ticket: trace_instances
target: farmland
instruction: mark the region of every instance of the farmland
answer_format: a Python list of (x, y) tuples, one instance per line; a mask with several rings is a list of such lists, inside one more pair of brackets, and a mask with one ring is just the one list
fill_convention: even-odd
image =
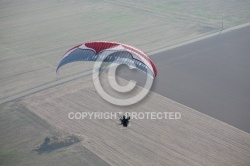
[(60, 75), (56, 77), (55, 70), (56, 66), (63, 54), (70, 48), (80, 43), (95, 40), (115, 41), (132, 45), (142, 50), (147, 53), (178, 43), (211, 33), (220, 31), (222, 27), (222, 17), (223, 19), (223, 29), (249, 22), (250, 14), (250, 1), (214, 1), (216, 0), (182, 1), (160, 0), (156, 2), (139, 0), (135, 1), (107, 1), (96, 1), (86, 0), (82, 1), (74, 0), (67, 1), (61, 0), (55, 0), (35, 1), (29, 0), (23, 1), (11, 0), (11, 1), (0, 1), (0, 55), (1, 53), (0, 62), (1, 66), (0, 77), (0, 98), (2, 99), (29, 89), (88, 70), (92, 68), (92, 64), (86, 63), (77, 63), (68, 68), (64, 69)]
[[(248, 166), (250, 162), (250, 134), (218, 120), (151, 91), (143, 101), (128, 107), (120, 107), (109, 104), (100, 97), (93, 86), (90, 76), (86, 76), (69, 82), (48, 88), (38, 92), (0, 105), (0, 165), (51, 165), (193, 165), (239, 165)], [(206, 0), (184, 1), (162, 0), (155, 1), (137, 0), (117, 1), (105, 0), (46, 0), (42, 1), (36, 0), (1, 0), (0, 5), (0, 95), (1, 100), (41, 86), (79, 74), (92, 69), (94, 63), (79, 62), (70, 64), (63, 68), (58, 76), (55, 72), (56, 66), (65, 52), (72, 47), (80, 43), (96, 40), (113, 41), (124, 43), (134, 46), (149, 54), (155, 51), (183, 42), (220, 31), (231, 27), (250, 22), (250, 2), (246, 0), (240, 1)], [(177, 120), (135, 119), (131, 121), (131, 126), (127, 129), (121, 129), (114, 120), (69, 119), (68, 114), (78, 112), (147, 112), (151, 111), (160, 112), (167, 111), (181, 113), (181, 119)], [(41, 153), (35, 149), (42, 146), (46, 138), (67, 138), (72, 135), (76, 135), (81, 141)], [(127, 84), (125, 80), (119, 78), (120, 84)], [(137, 87), (138, 92), (141, 87)]]
[[(104, 101), (95, 90), (90, 76), (54, 88), (42, 91), (28, 97), (24, 98), (21, 102), (24, 106), (54, 127), (60, 132), (65, 133), (72, 133), (83, 136), (82, 146), (88, 149), (110, 165), (140, 165), (151, 165), (155, 163), (159, 165), (220, 165), (237, 164), (246, 165), (249, 163), (250, 139), (250, 134), (240, 130), (171, 100), (152, 92), (148, 95), (146, 99), (135, 105), (127, 107), (118, 107)], [(133, 119), (131, 127), (128, 129), (122, 130), (116, 123), (114, 119), (92, 119), (88, 118), (82, 119), (70, 119), (68, 115), (71, 112), (134, 112), (132, 111), (141, 112), (181, 112), (181, 119), (177, 120), (171, 119)], [(124, 80), (119, 81), (124, 83)]]

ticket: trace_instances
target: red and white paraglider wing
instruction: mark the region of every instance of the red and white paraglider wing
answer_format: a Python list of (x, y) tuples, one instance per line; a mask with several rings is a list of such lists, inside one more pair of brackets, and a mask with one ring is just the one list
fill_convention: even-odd
[(121, 63), (126, 64), (144, 72), (150, 75), (154, 78), (156, 77), (157, 73), (156, 67), (155, 66), (151, 59), (145, 54), (141, 51), (135, 48), (128, 45), (112, 42), (108, 42), (98, 41), (96, 42), (89, 42), (84, 44), (78, 45), (74, 47), (65, 53), (57, 67), (56, 71), (58, 72), (61, 67), (66, 64), (76, 61), (97, 61)]

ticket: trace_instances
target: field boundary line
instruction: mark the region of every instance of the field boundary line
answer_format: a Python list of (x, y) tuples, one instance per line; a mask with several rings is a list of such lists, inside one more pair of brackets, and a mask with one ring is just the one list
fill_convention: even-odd
[[(90, 70), (82, 73), (78, 74), (49, 83), (33, 88), (22, 92), (12, 96), (4, 98), (0, 100), (0, 104), (6, 103), (17, 99), (23, 97), (30, 95), (43, 90), (47, 89), (63, 84), (89, 75), (92, 74), (92, 70)], [(218, 32), (203, 36), (193, 39), (177, 44), (154, 51), (147, 53), (147, 55), (151, 56), (162, 52), (170, 50), (176, 48), (193, 43), (209, 38), (222, 34), (233, 31), (239, 29), (249, 26), (250, 26), (250, 22), (245, 24), (244, 24), (229, 28)]]

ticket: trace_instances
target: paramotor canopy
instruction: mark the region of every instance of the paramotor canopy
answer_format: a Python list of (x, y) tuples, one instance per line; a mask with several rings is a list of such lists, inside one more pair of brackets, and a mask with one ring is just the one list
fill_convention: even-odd
[(93, 42), (89, 42), (75, 46), (65, 53), (57, 67), (56, 71), (58, 72), (61, 67), (66, 64), (76, 61), (97, 61), (108, 62), (112, 63), (113, 62), (118, 63), (125, 64), (132, 67), (144, 72), (155, 78), (157, 74), (157, 70), (155, 65), (149, 57), (141, 51), (131, 46), (119, 43), (102, 41), (95, 41)]

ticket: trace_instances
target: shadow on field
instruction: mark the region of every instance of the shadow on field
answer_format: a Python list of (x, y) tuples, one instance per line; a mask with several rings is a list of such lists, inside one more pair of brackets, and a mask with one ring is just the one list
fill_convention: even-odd
[(43, 143), (39, 146), (33, 150), (38, 152), (38, 154), (47, 153), (60, 148), (66, 147), (81, 141), (81, 140), (82, 139), (75, 135), (71, 135), (67, 136), (57, 136), (47, 137), (45, 138)]

